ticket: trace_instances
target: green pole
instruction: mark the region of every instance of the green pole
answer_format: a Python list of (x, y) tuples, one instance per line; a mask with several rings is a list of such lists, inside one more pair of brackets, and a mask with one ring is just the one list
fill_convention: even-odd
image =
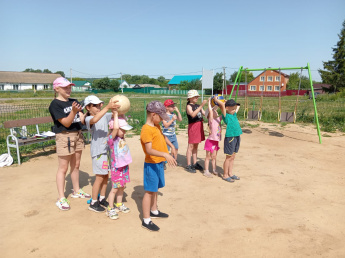
[(230, 94), (229, 99), (231, 99), (234, 89), (238, 79), (240, 72), (243, 68), (243, 66), (241, 66), (238, 71), (235, 81), (233, 85), (233, 87)]
[(179, 102), (180, 100), (180, 111), (182, 115), (182, 99), (181, 96)]
[(309, 77), (311, 89), (313, 99), (314, 109), (314, 116), (316, 120), (318, 136), (319, 137), (319, 141), (320, 145), (322, 143), (320, 129), (319, 124), (317, 111), (315, 98), (314, 93), (313, 84), (311, 75), (310, 66), (308, 62), (307, 65), (307, 66)]
[(242, 74), (242, 69), (239, 76), (239, 79), (236, 92), (235, 101), (237, 101), (238, 94), (239, 90), (240, 83)]
[(245, 69), (248, 71), (255, 71), (270, 70), (294, 70), (303, 68), (304, 69), (308, 69), (308, 66), (304, 67), (296, 67), (280, 68), (264, 68), (260, 69), (262, 68), (252, 69)]

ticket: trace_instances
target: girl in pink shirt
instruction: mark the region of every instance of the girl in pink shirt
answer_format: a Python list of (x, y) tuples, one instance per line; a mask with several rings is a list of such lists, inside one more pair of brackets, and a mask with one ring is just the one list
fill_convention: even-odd
[(211, 102), (211, 97), (208, 102), (208, 108), (205, 113), (205, 115), (208, 119), (208, 123), (210, 134), (209, 132), (209, 136), (206, 141), (205, 144), (204, 150), (206, 150), (205, 166), (204, 175), (205, 176), (209, 178), (213, 177), (211, 173), (210, 173), (208, 169), (209, 167), (209, 163), (210, 159), (212, 160), (213, 174), (218, 175), (216, 171), (216, 161), (217, 153), (219, 149), (219, 141), (221, 141), (221, 118), (216, 111), (217, 107), (219, 107), (215, 105), (212, 109)]

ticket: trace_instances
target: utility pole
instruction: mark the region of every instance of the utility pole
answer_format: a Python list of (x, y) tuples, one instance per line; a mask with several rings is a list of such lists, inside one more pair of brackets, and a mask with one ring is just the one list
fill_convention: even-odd
[[(226, 81), (225, 68), (227, 67), (223, 67), (223, 84), (222, 97), (224, 92), (224, 86), (226, 89)], [(227, 92), (227, 88), (226, 91)], [(227, 93), (225, 94), (227, 95)]]
[(121, 75), (121, 82), (120, 87), (122, 85), (121, 89), (123, 94), (123, 90), (122, 79), (122, 72), (120, 73)]

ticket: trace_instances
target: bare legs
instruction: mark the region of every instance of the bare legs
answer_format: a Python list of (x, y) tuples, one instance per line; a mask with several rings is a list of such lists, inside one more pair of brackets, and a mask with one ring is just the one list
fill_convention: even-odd
[(157, 206), (157, 192), (153, 192), (145, 191), (145, 192), (142, 203), (143, 214), (143, 218), (148, 219), (146, 218), (150, 218), (150, 210), (152, 210), (154, 211), (158, 209)]
[(108, 179), (108, 175), (96, 175), (96, 177), (95, 181), (93, 185), (92, 192), (92, 198), (93, 200), (97, 200), (98, 198), (98, 193), (100, 192), (101, 197), (106, 195), (106, 191)]
[(224, 161), (223, 168), (224, 171), (223, 178), (227, 178), (233, 176), (233, 170), (234, 160), (236, 155), (235, 153), (232, 155), (226, 155), (226, 160)]
[(191, 157), (193, 157), (193, 163), (194, 165), (197, 161), (197, 155), (198, 147), (198, 143), (194, 143), (196, 144), (188, 144), (187, 153), (186, 152), (187, 161), (187, 165), (191, 165)]

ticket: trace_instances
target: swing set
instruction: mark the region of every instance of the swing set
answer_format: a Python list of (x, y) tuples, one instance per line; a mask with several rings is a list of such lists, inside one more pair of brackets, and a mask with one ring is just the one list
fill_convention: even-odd
[[(313, 100), (314, 110), (314, 115), (317, 126), (317, 131), (319, 139), (319, 143), (322, 144), (316, 105), (312, 80), (311, 75), (310, 66), (308, 62), (306, 67), (301, 67), (275, 68), (251, 69), (246, 68), (244, 69), (242, 65), (239, 69), (234, 83), (230, 94), (229, 99), (231, 99), (234, 90), (237, 83), (237, 87), (235, 99), (236, 102), (239, 90), (240, 81), (239, 78), (241, 78), (243, 71), (245, 74), (245, 89), (244, 118), (247, 120), (255, 120), (260, 121), (262, 117), (263, 105), (263, 94), (265, 87), (266, 71), (271, 70), (279, 71), (279, 78), (280, 84), (279, 89), (278, 112), (277, 118), (278, 122), (288, 122), (295, 123), (297, 118), (297, 111), (299, 95), (301, 84), (301, 80), (303, 69), (308, 70), (311, 91)], [(281, 101), (281, 90), (282, 86), (281, 73), (282, 70), (295, 70), (300, 68), (300, 77), (297, 96), (295, 106), (293, 112), (282, 112)], [(254, 102), (252, 110), (249, 110), (248, 96), (247, 91), (248, 91), (247, 78), (247, 71), (264, 71), (264, 78), (262, 87), (259, 88), (261, 92), (260, 97), (260, 105), (258, 110), (255, 110), (255, 100)]]

